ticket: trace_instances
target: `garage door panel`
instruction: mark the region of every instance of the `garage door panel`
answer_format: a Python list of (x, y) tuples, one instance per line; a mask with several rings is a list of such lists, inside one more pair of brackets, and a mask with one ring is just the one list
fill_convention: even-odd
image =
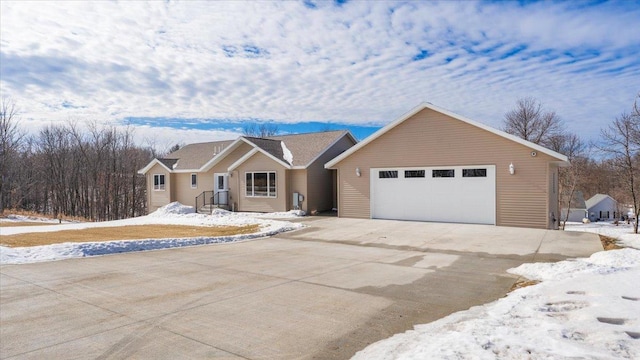
[[(378, 169), (371, 169), (371, 206), (373, 218), (428, 221), (491, 224), (495, 224), (495, 165), (479, 166), (468, 166)], [(486, 169), (486, 176), (480, 177), (463, 177), (463, 169)], [(433, 177), (432, 170), (454, 170), (454, 177)], [(405, 170), (424, 170), (424, 177), (418, 178), (405, 178)], [(384, 171), (387, 177), (390, 170), (397, 171), (397, 178), (380, 178), (379, 172)], [(451, 172), (439, 172), (447, 175)]]

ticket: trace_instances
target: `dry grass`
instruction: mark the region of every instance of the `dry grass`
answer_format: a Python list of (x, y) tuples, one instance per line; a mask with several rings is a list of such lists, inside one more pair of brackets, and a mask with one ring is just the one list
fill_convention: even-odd
[(617, 245), (616, 243), (617, 239), (609, 237), (603, 235), (599, 235), (604, 250), (609, 251), (607, 250), (611, 250), (622, 249), (622, 247)]
[(8, 222), (3, 221), (1, 222), (0, 223), (0, 227), (13, 227), (30, 226), (34, 226), (53, 225), (59, 225), (56, 223), (39, 222), (35, 221), (6, 221)]
[(24, 247), (44, 245), (67, 242), (91, 242), (121, 240), (176, 238), (229, 236), (233, 235), (254, 233), (258, 231), (259, 226), (255, 224), (240, 227), (236, 226), (188, 226), (166, 225), (139, 225), (116, 227), (102, 227), (78, 230), (65, 230), (52, 232), (19, 234), (0, 237), (0, 242), (3, 246), (16, 247)]
[(529, 286), (535, 285), (541, 282), (536, 280), (534, 280), (522, 279), (515, 282), (512, 286), (509, 291), (510, 292), (511, 292), (520, 288), (523, 288)]
[(39, 218), (46, 218), (51, 219), (73, 221), (88, 222), (92, 221), (85, 218), (68, 216), (60, 214), (57, 218), (51, 215), (49, 215), (21, 209), (5, 209), (1, 214), (0, 212), (0, 217), (5, 217), (9, 215), (18, 215), (34, 217)]

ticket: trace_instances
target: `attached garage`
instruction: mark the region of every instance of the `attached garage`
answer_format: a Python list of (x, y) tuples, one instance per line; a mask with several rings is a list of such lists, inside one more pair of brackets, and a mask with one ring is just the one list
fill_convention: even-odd
[(461, 166), (394, 168), (375, 168), (370, 172), (371, 182), (371, 200), (372, 218), (443, 222), (458, 222), (484, 224), (495, 224), (495, 165), (476, 165), (474, 166)]
[(558, 205), (558, 167), (569, 166), (566, 156), (466, 118), (426, 102), (389, 124), (326, 164), (325, 168), (337, 170), (338, 216), (343, 217), (486, 224), (552, 229), (557, 228), (559, 216)]

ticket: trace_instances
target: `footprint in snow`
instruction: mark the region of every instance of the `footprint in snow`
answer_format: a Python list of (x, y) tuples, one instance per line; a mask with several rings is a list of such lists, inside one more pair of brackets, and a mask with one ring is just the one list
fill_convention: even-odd
[(573, 295), (584, 295), (587, 294), (583, 291), (567, 291), (566, 294)]
[(589, 304), (585, 302), (569, 301), (561, 301), (557, 302), (553, 302), (547, 303), (539, 309), (539, 311), (552, 313), (573, 311), (581, 309), (587, 307)]
[(624, 332), (633, 339), (640, 339), (640, 332), (636, 332), (626, 331)]
[(624, 325), (627, 321), (627, 319), (621, 318), (615, 318), (601, 317), (597, 317), (597, 320), (602, 323), (610, 324), (615, 325)]

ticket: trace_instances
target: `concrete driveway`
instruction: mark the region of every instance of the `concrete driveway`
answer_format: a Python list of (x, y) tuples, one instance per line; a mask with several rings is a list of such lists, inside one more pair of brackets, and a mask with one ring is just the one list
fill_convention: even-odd
[(0, 267), (0, 359), (80, 358), (115, 359), (134, 358), (157, 359), (197, 358), (244, 359), (345, 359), (371, 343), (455, 312), (503, 297), (517, 279), (504, 271), (525, 262), (562, 259), (567, 257), (586, 256), (602, 249), (598, 237), (592, 234), (482, 226), (312, 217), (304, 220), (308, 228), (270, 238), (238, 243), (134, 253), (24, 265), (7, 265)]

